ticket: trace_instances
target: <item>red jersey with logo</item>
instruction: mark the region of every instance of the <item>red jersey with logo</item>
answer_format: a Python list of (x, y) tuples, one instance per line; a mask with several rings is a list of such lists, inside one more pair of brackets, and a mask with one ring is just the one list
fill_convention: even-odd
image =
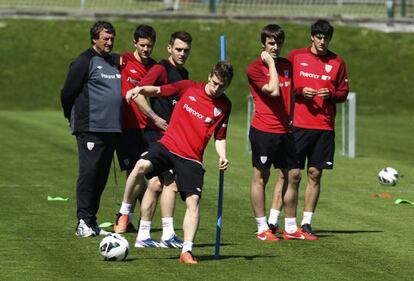
[[(293, 75), (295, 95), (295, 101), (294, 126), (307, 129), (334, 130), (334, 126), (336, 111), (336, 103), (346, 101), (348, 93), (348, 82), (345, 63), (342, 58), (330, 51), (324, 56), (320, 56), (313, 54), (309, 48), (295, 49), (287, 56), (293, 67)], [(316, 90), (323, 88), (328, 88), (332, 94), (331, 98), (324, 100), (317, 96), (310, 100), (303, 97), (303, 87), (310, 87)]]
[(283, 58), (278, 58), (276, 64), (276, 68), (279, 80), (280, 93), (280, 97), (274, 97), (262, 92), (263, 86), (269, 83), (269, 70), (260, 57), (247, 66), (247, 75), (249, 84), (249, 88), (254, 102), (254, 114), (251, 122), (251, 126), (261, 131), (272, 133), (286, 133), (290, 131), (289, 120), (290, 105), (291, 101), (292, 81), (292, 67), (289, 61)]
[[(137, 86), (141, 79), (146, 75), (149, 70), (156, 62), (151, 58), (148, 60), (148, 64), (145, 65), (136, 59), (133, 52), (128, 52), (123, 54), (122, 55), (122, 63), (121, 67), (122, 83), (122, 96), (125, 97), (127, 91)], [(131, 102), (129, 105), (124, 98), (123, 101), (123, 128), (145, 128), (147, 122), (147, 118), (143, 112), (139, 109), (135, 102)]]
[(207, 145), (209, 140), (214, 133), (215, 140), (221, 140), (226, 138), (227, 126), (231, 109), (231, 103), (225, 94), (217, 98), (213, 98), (207, 95), (205, 91), (206, 83), (201, 83), (188, 80), (184, 80), (171, 84), (161, 86), (160, 96), (169, 96), (173, 94), (177, 94), (181, 97), (176, 105), (172, 115), (171, 120), (165, 133), (159, 142), (163, 144), (169, 151), (183, 158), (202, 163), (204, 151)]

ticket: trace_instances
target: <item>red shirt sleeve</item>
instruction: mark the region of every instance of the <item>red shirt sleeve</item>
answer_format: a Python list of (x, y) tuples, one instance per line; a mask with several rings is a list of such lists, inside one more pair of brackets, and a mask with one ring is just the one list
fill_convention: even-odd
[[(293, 70), (295, 56), (297, 52), (298, 51), (294, 50), (290, 52), (289, 53), (287, 57), (287, 58), (291, 64)], [(292, 75), (293, 84), (292, 87), (294, 90), (294, 94), (299, 95), (303, 95), (303, 87), (298, 87), (294, 86), (295, 82)]]
[(346, 70), (346, 66), (343, 60), (338, 71), (337, 82), (335, 89), (332, 94), (332, 99), (337, 102), (339, 103), (341, 102), (345, 102), (347, 98), (349, 90), (348, 84), (348, 80)]
[(214, 136), (215, 140), (221, 140), (226, 139), (228, 124), (231, 111), (231, 103), (229, 100), (227, 103), (227, 111), (226, 109), (225, 115), (220, 121), (215, 129)]
[(149, 71), (142, 79), (139, 84), (139, 86), (143, 86), (152, 85), (158, 86), (167, 83), (167, 73), (165, 67), (159, 64), (155, 64)]
[(256, 89), (262, 91), (262, 89), (269, 81), (269, 76), (265, 75), (263, 68), (268, 68), (261, 61), (257, 60), (249, 66), (247, 70), (247, 75), (250, 82)]
[(170, 84), (162, 85), (160, 88), (160, 96), (164, 96), (162, 97), (176, 95), (181, 96), (185, 91), (187, 89), (193, 85), (194, 83), (193, 81), (189, 80), (183, 80)]

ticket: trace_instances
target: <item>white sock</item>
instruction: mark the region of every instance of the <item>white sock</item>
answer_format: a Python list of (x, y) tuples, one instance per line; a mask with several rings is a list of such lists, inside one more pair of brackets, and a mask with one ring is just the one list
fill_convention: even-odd
[(280, 211), (275, 209), (270, 209), (270, 214), (268, 219), (268, 223), (271, 224), (276, 225), (278, 224), (278, 220), (280, 213)]
[(293, 218), (285, 218), (285, 231), (290, 234), (296, 232), (298, 230), (297, 225), (296, 219), (295, 217)]
[(119, 212), (124, 215), (128, 215), (129, 214), (131, 210), (132, 204), (127, 203), (123, 202), (122, 201), (121, 207)]
[(189, 252), (187, 251), (192, 251), (193, 246), (193, 242), (189, 241), (184, 241), (183, 244), (182, 253)]
[(255, 218), (256, 220), (258, 230), (258, 234), (259, 234), (267, 230), (268, 229), (269, 229), (266, 219), (266, 216), (262, 217), (257, 217)]
[(313, 214), (315, 213), (311, 212), (308, 212), (304, 211), (303, 214), (303, 218), (301, 224), (302, 225), (307, 224), (311, 224)]
[(143, 241), (144, 240), (151, 238), (150, 234), (151, 226), (152, 221), (146, 221), (140, 220), (140, 224), (137, 237), (137, 240)]
[(175, 235), (173, 220), (173, 217), (165, 217), (167, 218), (162, 218), (162, 227), (163, 231), (162, 235), (161, 240), (166, 240), (170, 239), (173, 235)]

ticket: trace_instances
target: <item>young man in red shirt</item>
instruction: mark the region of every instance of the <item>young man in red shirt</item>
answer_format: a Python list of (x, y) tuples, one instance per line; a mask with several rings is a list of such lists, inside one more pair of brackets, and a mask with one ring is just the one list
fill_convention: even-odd
[(279, 240), (272, 232), (267, 223), (265, 212), (265, 188), (269, 178), (271, 165), (280, 169), (284, 176), (288, 179), (283, 198), (286, 216), (285, 221), (286, 230), (299, 235), (296, 223), (296, 209), (299, 178), (299, 170), (297, 164), (295, 146), (290, 124), (290, 112), (292, 81), (292, 68), (289, 61), (279, 56), (285, 39), (284, 31), (277, 24), (269, 24), (262, 29), (261, 36), (263, 51), (260, 57), (254, 61), (248, 66), (247, 73), (250, 91), (252, 95), (255, 107), (249, 134), (249, 138), (251, 143), (253, 172), (250, 197), (258, 229), (257, 239), (267, 242), (275, 242)]
[[(229, 164), (226, 154), (226, 140), (227, 126), (231, 108), (231, 103), (223, 91), (230, 85), (233, 75), (233, 68), (231, 64), (224, 62), (218, 62), (211, 71), (207, 83), (202, 83), (185, 80), (159, 87), (155, 86), (148, 86), (138, 87), (129, 91), (126, 97), (127, 100), (134, 99), (140, 94), (152, 96), (165, 96), (178, 95), (180, 99), (176, 105), (167, 128), (162, 138), (154, 144), (143, 154), (128, 178), (126, 186), (136, 186), (144, 177), (151, 178), (171, 169), (174, 171), (178, 189), (187, 207), (183, 222), (184, 240), (179, 262), (196, 265), (197, 261), (192, 254), (193, 243), (199, 224), (199, 201), (202, 194), (204, 171), (202, 164), (204, 151), (210, 138), (214, 134), (216, 151), (219, 157), (219, 169), (226, 169)], [(137, 244), (143, 243), (137, 238)]]
[[(318, 20), (311, 25), (311, 47), (293, 50), (287, 57), (292, 64), (295, 96), (295, 105), (293, 125), (296, 147), (300, 168), (304, 170), (306, 158), (308, 181), (305, 191), (304, 210), (301, 226), (302, 232), (313, 241), (318, 239), (311, 227), (312, 219), (320, 194), (322, 173), (324, 169), (333, 169), (335, 145), (334, 141), (335, 135), (334, 127), (336, 110), (336, 104), (346, 101), (348, 93), (348, 82), (345, 63), (341, 57), (330, 51), (328, 47), (333, 35), (334, 29), (327, 20)], [(280, 176), (276, 189), (283, 185), (283, 176)]]
[[(137, 86), (138, 84), (156, 62), (150, 57), (156, 41), (156, 32), (151, 26), (145, 25), (139, 25), (134, 32), (134, 41), (135, 51), (122, 54), (120, 64), (122, 80), (122, 94), (125, 98), (127, 91)], [(147, 148), (147, 143), (144, 138), (143, 131), (147, 122), (147, 118), (137, 106), (135, 103), (128, 104), (124, 99), (123, 106), (123, 130), (121, 140), (116, 150), (120, 167), (122, 171), (126, 171), (128, 176), (138, 160), (140, 156)], [(140, 184), (141, 189), (133, 189), (130, 194), (124, 194), (123, 201), (114, 226), (115, 233), (136, 232), (132, 224), (132, 218), (134, 206), (137, 198), (140, 203), (143, 197), (146, 187), (145, 181)]]
[[(175, 205), (175, 197), (177, 189), (172, 173), (167, 171), (159, 177), (155, 177), (149, 180), (147, 189), (141, 203), (141, 217), (138, 235), (142, 243), (136, 244), (142, 247), (182, 248), (182, 240), (175, 234), (173, 222), (173, 217)], [(149, 85), (155, 85), (159, 86), (183, 80), (188, 78), (188, 72), (185, 68), (184, 65), (190, 53), (192, 38), (189, 33), (182, 31), (178, 31), (171, 34), (170, 40), (167, 49), (169, 55), (168, 59), (162, 60), (158, 63), (154, 65), (144, 78), (139, 83), (140, 86)], [(167, 127), (169, 121), (174, 107), (178, 100), (179, 96), (157, 97), (150, 97), (151, 106), (149, 105), (144, 96), (140, 96), (137, 103), (142, 113), (147, 117), (147, 121), (144, 132), (144, 137), (149, 145), (159, 140)], [(160, 242), (152, 239), (150, 235), (152, 220), (160, 192), (161, 194), (161, 208), (162, 224), (163, 230)], [(134, 190), (127, 188), (124, 193), (124, 202), (128, 202), (134, 199), (133, 193), (138, 191), (136, 187)], [(127, 213), (125, 211), (119, 221), (126, 221)], [(126, 229), (125, 223), (119, 225), (119, 228)]]

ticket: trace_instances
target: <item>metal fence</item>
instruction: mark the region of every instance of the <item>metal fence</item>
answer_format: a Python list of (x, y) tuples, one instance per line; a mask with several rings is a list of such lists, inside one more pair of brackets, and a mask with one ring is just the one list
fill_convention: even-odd
[(393, 18), (397, 19), (402, 18), (414, 18), (414, 0), (0, 0), (0, 9), (30, 10), (33, 11), (39, 10), (62, 11), (72, 10), (83, 11), (109, 11), (136, 13), (154, 12), (169, 13), (190, 13), (228, 15), (247, 15), (258, 16), (262, 15), (296, 17), (307, 16), (330, 16), (348, 18)]

